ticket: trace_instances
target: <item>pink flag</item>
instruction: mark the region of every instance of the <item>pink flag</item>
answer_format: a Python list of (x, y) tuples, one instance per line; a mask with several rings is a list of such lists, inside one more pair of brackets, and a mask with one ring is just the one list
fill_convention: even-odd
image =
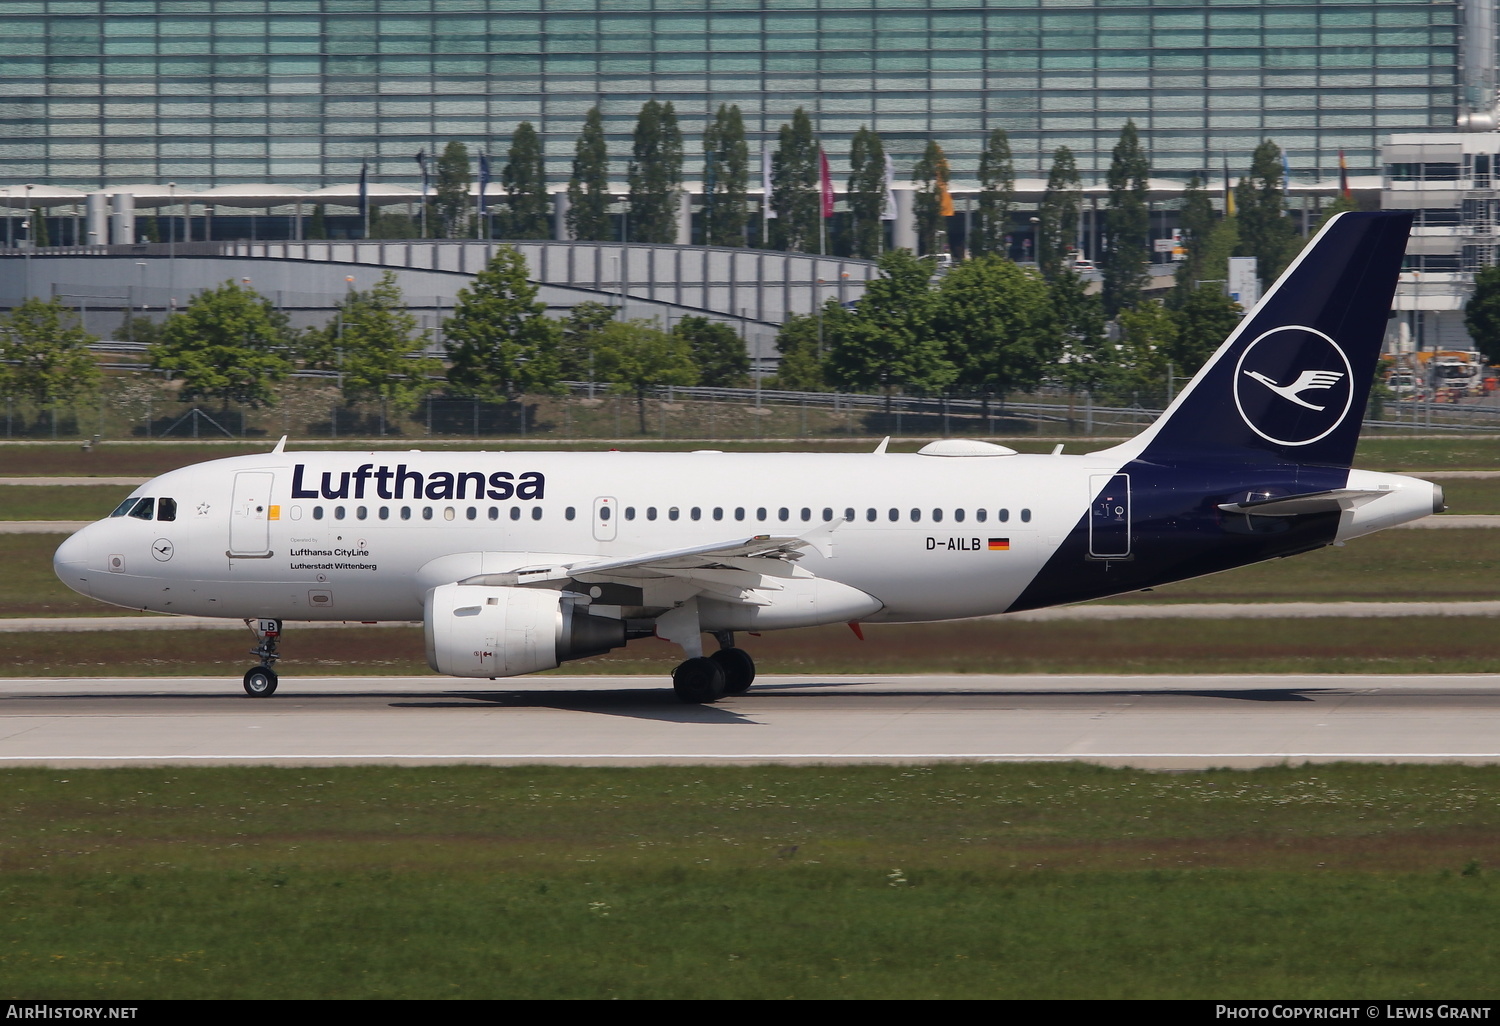
[(821, 216), (826, 219), (834, 216), (834, 194), (829, 165), (826, 154), (820, 147), (820, 178), (822, 205)]

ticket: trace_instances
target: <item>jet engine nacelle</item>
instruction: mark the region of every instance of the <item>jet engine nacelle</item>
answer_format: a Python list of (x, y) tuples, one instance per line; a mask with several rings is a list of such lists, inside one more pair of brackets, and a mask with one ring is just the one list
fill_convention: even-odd
[(450, 583), (429, 590), (425, 600), (425, 632), (428, 663), (435, 672), (453, 676), (490, 678), (518, 675), (554, 668), (564, 661), (599, 654), (626, 644), (624, 621), (594, 615), (551, 590), (504, 587), (472, 586)]

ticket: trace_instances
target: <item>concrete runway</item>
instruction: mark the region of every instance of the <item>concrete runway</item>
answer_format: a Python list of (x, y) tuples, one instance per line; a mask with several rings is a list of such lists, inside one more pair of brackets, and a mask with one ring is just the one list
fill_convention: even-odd
[(1500, 676), (975, 676), (765, 677), (746, 695), (706, 707), (678, 704), (663, 678), (551, 676), (492, 682), (437, 678), (285, 678), (275, 698), (249, 699), (234, 678), (0, 680), (0, 765), (98, 766), (187, 764), (548, 763), (583, 765), (1071, 760), (1162, 769), (1351, 761), (1500, 763)]

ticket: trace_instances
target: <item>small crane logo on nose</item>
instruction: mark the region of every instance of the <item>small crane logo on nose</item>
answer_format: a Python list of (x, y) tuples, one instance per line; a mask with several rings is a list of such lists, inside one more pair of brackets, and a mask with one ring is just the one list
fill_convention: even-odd
[(173, 544), (169, 541), (164, 539), (157, 539), (152, 546), (153, 555), (156, 560), (164, 562), (170, 560), (174, 552)]

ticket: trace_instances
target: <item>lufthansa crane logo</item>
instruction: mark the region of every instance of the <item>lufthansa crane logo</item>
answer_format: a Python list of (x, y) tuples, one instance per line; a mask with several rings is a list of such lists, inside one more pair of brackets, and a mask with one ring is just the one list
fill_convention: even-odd
[(1234, 377), (1234, 399), (1244, 422), (1259, 436), (1277, 445), (1304, 446), (1328, 436), (1343, 422), (1353, 405), (1352, 368), (1342, 348), (1330, 336), (1306, 326), (1285, 326), (1270, 330), (1252, 341), (1238, 360)]

